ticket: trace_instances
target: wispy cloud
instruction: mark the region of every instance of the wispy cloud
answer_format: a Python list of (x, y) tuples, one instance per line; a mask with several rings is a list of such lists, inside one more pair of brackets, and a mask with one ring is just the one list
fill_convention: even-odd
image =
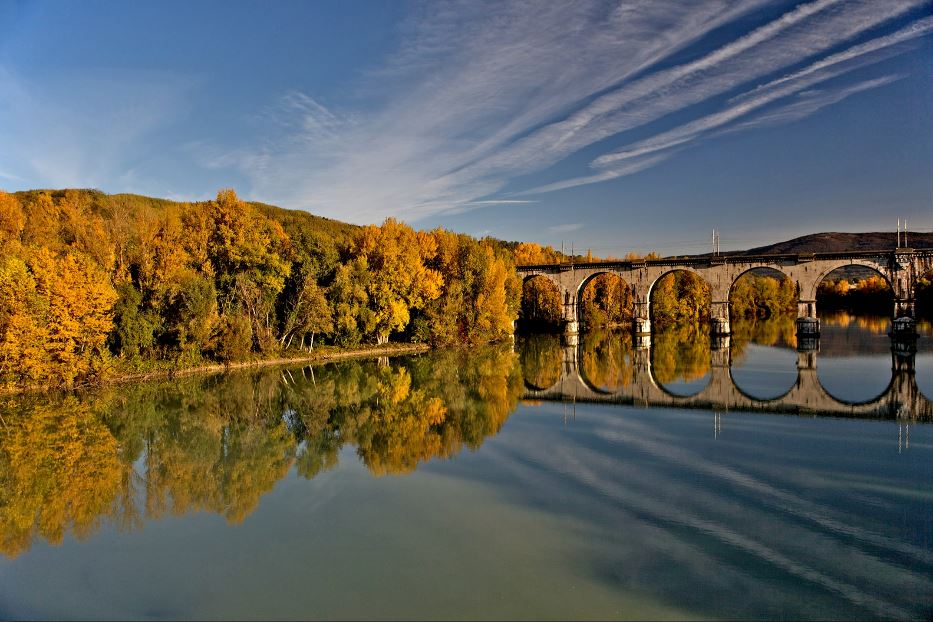
[[(530, 189), (521, 194), (534, 194), (603, 181), (629, 175), (655, 165), (671, 157), (681, 148), (717, 133), (745, 130), (766, 125), (796, 121), (855, 94), (883, 86), (905, 76), (899, 74), (866, 80), (853, 84), (837, 85), (821, 90), (806, 90), (813, 86), (838, 77), (870, 63), (882, 60), (893, 47), (917, 37), (933, 33), (933, 18), (925, 18), (888, 36), (880, 37), (837, 54), (833, 54), (802, 69), (762, 85), (729, 100), (731, 105), (715, 113), (702, 116), (694, 120), (598, 157), (591, 163), (595, 169), (602, 169), (600, 173), (570, 179)], [(798, 98), (752, 120), (727, 128), (729, 124), (771, 104), (794, 95)]]
[(583, 228), (585, 223), (567, 223), (548, 227), (548, 231), (552, 233), (563, 233), (575, 231)]
[[(680, 125), (597, 158), (594, 173), (538, 186), (527, 192), (547, 192), (635, 173), (670, 157), (674, 152), (782, 98), (794, 96), (871, 55), (891, 51), (895, 43), (876, 37), (874, 50), (851, 42), (926, 4), (921, 0), (813, 0), (732, 39), (713, 45), (736, 19), (753, 20), (766, 1), (735, 3), (717, 0), (696, 3), (667, 0), (643, 4), (433, 3), (422, 7), (403, 28), (401, 49), (384, 67), (366, 77), (371, 106), (349, 111), (302, 93), (288, 93), (264, 113), (269, 127), (266, 143), (231, 150), (205, 151), (204, 158), (214, 166), (235, 167), (251, 180), (253, 197), (356, 221), (377, 221), (390, 214), (413, 220), (447, 211), (460, 211), (486, 205), (511, 205), (503, 187), (524, 175), (548, 168), (571, 155), (620, 134), (678, 117)], [(783, 116), (771, 113), (770, 123), (791, 121), (857, 92), (886, 84), (885, 80), (837, 87), (819, 96), (801, 96)], [(745, 100), (730, 101), (718, 114), (693, 109), (745, 89)], [(711, 50), (686, 62), (673, 62), (690, 45)], [(920, 19), (899, 41), (928, 34)], [(806, 75), (792, 69), (809, 62)]]
[(536, 203), (539, 201), (533, 200), (503, 199), (497, 199), (493, 200), (471, 201), (462, 205), (499, 205), (522, 204), (527, 204)]

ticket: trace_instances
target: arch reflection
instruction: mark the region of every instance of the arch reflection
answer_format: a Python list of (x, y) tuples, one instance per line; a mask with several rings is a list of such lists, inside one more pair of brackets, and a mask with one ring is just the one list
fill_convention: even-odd
[[(617, 384), (613, 389), (592, 382), (594, 362), (588, 360), (588, 352), (569, 353), (564, 347), (562, 376), (547, 389), (528, 389), (524, 398), (533, 400), (586, 401), (642, 406), (657, 406), (725, 411), (734, 410), (797, 414), (819, 414), (850, 417), (886, 418), (893, 417), (924, 421), (933, 421), (933, 406), (918, 388), (914, 375), (915, 349), (889, 349), (883, 369), (872, 368), (869, 372), (880, 378), (879, 388), (859, 401), (846, 395), (842, 398), (829, 392), (820, 381), (818, 361), (822, 360), (818, 343), (802, 345), (813, 349), (791, 349), (786, 346), (775, 349), (782, 366), (790, 368), (778, 387), (772, 380), (769, 392), (742, 387), (742, 368), (750, 352), (759, 347), (752, 341), (724, 345), (723, 339), (708, 345), (704, 353), (684, 348), (674, 335), (669, 343), (655, 341), (649, 349), (636, 347), (630, 350), (631, 381)], [(678, 377), (670, 371), (679, 369), (707, 370), (708, 383), (689, 395), (678, 394), (662, 381)], [(861, 375), (848, 378), (850, 383), (865, 386)], [(586, 370), (576, 361), (588, 361)], [(696, 359), (704, 355), (705, 361), (701, 364)], [(585, 342), (577, 350), (587, 347)]]

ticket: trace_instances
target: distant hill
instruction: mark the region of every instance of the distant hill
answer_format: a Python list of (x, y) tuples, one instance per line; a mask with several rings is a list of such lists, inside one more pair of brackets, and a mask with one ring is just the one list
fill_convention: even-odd
[[(59, 200), (69, 191), (75, 193), (81, 201), (86, 202), (94, 212), (102, 215), (105, 219), (138, 218), (148, 211), (157, 213), (174, 206), (182, 205), (182, 202), (127, 193), (109, 194), (93, 189), (38, 189), (12, 193), (20, 199), (28, 213), (38, 196), (43, 193), (47, 193), (54, 199)], [(320, 216), (301, 210), (291, 210), (258, 202), (247, 202), (265, 216), (278, 221), (287, 230), (291, 230), (291, 225), (322, 233), (338, 241), (350, 239), (360, 226)], [(193, 201), (189, 204), (196, 205), (204, 202)]]
[[(788, 254), (822, 252), (838, 252), (854, 250), (880, 250), (895, 249), (896, 241), (896, 232), (879, 232), (857, 233), (828, 232), (812, 234), (773, 244), (750, 249), (746, 251), (735, 251), (727, 254), (751, 255), (768, 254)], [(933, 248), (933, 233), (920, 233), (908, 232), (908, 240), (910, 248), (920, 249)]]

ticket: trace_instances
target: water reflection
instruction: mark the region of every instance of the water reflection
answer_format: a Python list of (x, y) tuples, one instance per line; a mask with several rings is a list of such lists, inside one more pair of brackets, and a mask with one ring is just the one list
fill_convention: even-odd
[[(737, 323), (734, 336), (712, 342), (702, 326), (680, 326), (652, 336), (650, 348), (641, 347), (626, 336), (591, 332), (579, 345), (559, 345), (558, 337), (551, 337), (550, 347), (539, 342), (546, 337), (538, 337), (534, 347), (538, 368), (546, 365), (539, 353), (547, 352), (552, 359), (546, 367), (551, 370), (550, 381), (559, 369), (561, 374), (549, 387), (527, 383), (526, 398), (598, 402), (722, 410), (747, 410), (771, 412), (886, 418), (898, 416), (918, 420), (933, 420), (933, 404), (920, 392), (915, 377), (913, 348), (896, 349), (886, 334), (873, 333), (863, 327), (845, 327), (857, 335), (839, 335), (829, 328), (827, 339), (795, 347), (793, 317)], [(886, 347), (879, 355), (877, 341)], [(822, 343), (828, 343), (825, 357)]]
[[(884, 395), (864, 406), (836, 400), (820, 388), (827, 378), (848, 378), (842, 397), (848, 399), (877, 369), (836, 372), (831, 368), (878, 335), (865, 325), (855, 340), (829, 331), (816, 351), (797, 351), (792, 319), (734, 323), (730, 348), (713, 342), (697, 327), (682, 327), (653, 336), (651, 350), (639, 348), (625, 332), (589, 332), (572, 348), (547, 335), (522, 340), (511, 347), (442, 351), (417, 357), (262, 370), (137, 384), (57, 398), (10, 398), (0, 408), (0, 545), (8, 559), (0, 564), (0, 618), (117, 617), (335, 617), (776, 618), (923, 617), (933, 596), (932, 425), (913, 377), (912, 358), (883, 353), (861, 357), (883, 363)], [(768, 412), (846, 415), (850, 419), (772, 416)], [(678, 395), (665, 387), (704, 382), (694, 395)]]
[(517, 356), (505, 347), (442, 352), (430, 357), (398, 359), (385, 366), (372, 362), (346, 362), (314, 368), (256, 371), (137, 384), (55, 399), (28, 397), (8, 400), (2, 407), (4, 425), (0, 429), (0, 542), (4, 555), (15, 556), (28, 549), (36, 537), (58, 544), (68, 532), (80, 539), (92, 534), (106, 517), (126, 530), (140, 526), (144, 520), (203, 511), (218, 513), (231, 523), (241, 522), (294, 464), (299, 475), (309, 479), (337, 465), (339, 452), (346, 445), (354, 447), (361, 462), (375, 475), (408, 473), (424, 461), (478, 448), (486, 437), (496, 434), (515, 407), (523, 389)]

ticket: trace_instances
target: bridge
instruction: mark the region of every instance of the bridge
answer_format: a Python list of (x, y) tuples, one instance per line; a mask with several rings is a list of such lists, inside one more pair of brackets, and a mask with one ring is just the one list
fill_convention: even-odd
[(587, 283), (600, 274), (611, 274), (621, 277), (632, 289), (635, 304), (633, 330), (638, 336), (651, 334), (651, 293), (657, 282), (668, 273), (681, 270), (696, 274), (709, 284), (712, 296), (711, 329), (714, 335), (730, 335), (730, 296), (737, 279), (749, 272), (764, 269), (776, 270), (795, 283), (798, 297), (798, 333), (802, 335), (819, 335), (819, 321), (816, 314), (816, 294), (820, 281), (834, 270), (849, 266), (863, 266), (876, 271), (888, 282), (895, 296), (891, 317), (899, 320), (893, 327), (910, 335), (914, 330), (914, 297), (917, 281), (933, 268), (933, 249), (918, 250), (900, 248), (892, 250), (763, 255), (714, 255), (675, 257), (649, 260), (533, 265), (517, 266), (517, 272), (524, 282), (537, 277), (548, 278), (556, 287), (562, 299), (562, 319), (565, 335), (576, 335), (581, 325), (581, 296)]
[(874, 399), (860, 403), (847, 402), (834, 397), (824, 389), (817, 376), (817, 354), (815, 350), (797, 352), (797, 381), (783, 396), (771, 399), (756, 398), (745, 393), (733, 382), (728, 337), (718, 341), (721, 347), (711, 350), (710, 378), (707, 386), (694, 395), (683, 396), (672, 393), (659, 383), (652, 372), (650, 348), (635, 349), (632, 382), (619, 387), (610, 389), (598, 387), (589, 381), (578, 362), (581, 356), (579, 345), (565, 345), (563, 349), (561, 375), (551, 387), (534, 387), (526, 381), (525, 400), (607, 403), (647, 407), (651, 406), (726, 411), (753, 411), (770, 413), (824, 415), (848, 417), (896, 419), (910, 421), (933, 421), (933, 403), (920, 392), (915, 379), (913, 350), (892, 350), (892, 378), (886, 390)]

